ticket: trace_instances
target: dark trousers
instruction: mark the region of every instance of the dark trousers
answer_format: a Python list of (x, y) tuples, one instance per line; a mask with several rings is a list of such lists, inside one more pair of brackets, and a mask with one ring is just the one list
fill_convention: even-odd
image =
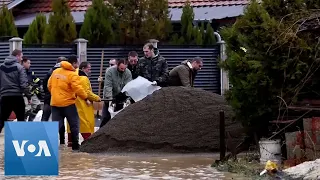
[[(108, 110), (109, 106), (109, 102), (105, 102), (102, 110), (102, 121), (100, 125), (100, 129), (101, 128), (109, 122), (111, 118), (111, 115), (109, 111)], [(123, 103), (115, 103), (114, 112), (118, 111), (123, 108)]]
[(25, 103), (23, 97), (24, 96), (4, 96), (1, 98), (0, 109), (1, 107), (0, 124), (0, 134), (4, 126), (5, 121), (7, 121), (12, 111), (14, 112), (18, 121), (25, 121), (25, 117), (24, 119), (25, 113)]
[(109, 106), (109, 102), (104, 102), (104, 105), (102, 111), (102, 120), (100, 124), (100, 128), (104, 126), (111, 118), (111, 115), (109, 111), (108, 110)]
[(52, 121), (58, 121), (59, 123), (59, 128), (60, 138), (61, 136), (62, 127), (64, 133), (64, 127), (63, 129), (64, 123), (64, 118), (66, 118), (69, 125), (70, 125), (70, 129), (72, 138), (72, 143), (76, 143), (75, 144), (79, 142), (79, 118), (75, 104), (70, 105), (65, 107), (57, 107), (53, 106), (51, 107), (52, 115)]
[(41, 121), (48, 121), (51, 114), (51, 108), (50, 104), (44, 104), (43, 109), (43, 113), (41, 119)]
[[(44, 104), (43, 108), (43, 112), (42, 116), (41, 121), (49, 121), (49, 120), (51, 113), (51, 108), (50, 104)], [(63, 123), (61, 128), (59, 129), (60, 143), (63, 142), (64, 142), (65, 138), (65, 127), (64, 123)]]
[[(109, 102), (105, 102), (103, 108), (102, 117), (102, 121), (100, 125), (100, 129), (102, 127), (110, 121), (111, 117), (111, 115), (109, 111), (108, 110), (109, 106)], [(114, 112), (118, 111), (122, 109), (124, 105), (123, 103), (115, 103)]]
[[(116, 95), (112, 101), (115, 105), (114, 112), (118, 111), (122, 109), (125, 101), (127, 100), (128, 96), (127, 97), (125, 93), (118, 93), (120, 94)], [(102, 114), (102, 121), (100, 125), (100, 128), (104, 126), (111, 118), (111, 115), (109, 111), (108, 110), (109, 106), (109, 102), (105, 102), (103, 107)]]

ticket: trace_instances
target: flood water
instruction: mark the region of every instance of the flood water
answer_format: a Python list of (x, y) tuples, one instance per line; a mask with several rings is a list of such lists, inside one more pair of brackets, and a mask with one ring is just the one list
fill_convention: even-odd
[(149, 179), (165, 179), (176, 180), (181, 179), (185, 180), (190, 179), (206, 179), (215, 180), (232, 179), (241, 180), (247, 178), (242, 178), (238, 175), (219, 172), (210, 166), (218, 154), (92, 154), (77, 152), (72, 152), (71, 149), (65, 146), (60, 146), (60, 153), (59, 176), (51, 177), (12, 177), (4, 176), (4, 135), (0, 133), (0, 179), (35, 179), (66, 180), (64, 179), (74, 180), (78, 179), (85, 180), (103, 180), (124, 179), (128, 180)]

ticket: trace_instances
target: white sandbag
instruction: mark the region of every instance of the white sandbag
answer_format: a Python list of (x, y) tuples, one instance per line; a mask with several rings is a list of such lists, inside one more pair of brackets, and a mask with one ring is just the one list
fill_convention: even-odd
[(154, 86), (151, 84), (153, 83), (148, 80), (140, 76), (137, 77), (137, 78), (133, 80), (126, 84), (122, 90), (122, 92), (126, 92), (126, 94), (132, 98), (135, 102), (137, 102), (141, 100), (147, 96), (147, 95), (151, 94), (155, 91), (161, 89), (161, 87), (159, 86)]
[(114, 108), (110, 106), (109, 106), (108, 110), (111, 116), (111, 119), (122, 110), (124, 109), (120, 109), (119, 111), (114, 112)]
[(36, 122), (41, 122), (41, 120), (43, 112), (42, 110), (39, 110), (33, 121)]
[(114, 107), (113, 106), (109, 106), (108, 110), (111, 116), (111, 119), (117, 114), (122, 111), (122, 110), (128, 106), (128, 104), (124, 103), (124, 104), (123, 108), (115, 112), (114, 111)]

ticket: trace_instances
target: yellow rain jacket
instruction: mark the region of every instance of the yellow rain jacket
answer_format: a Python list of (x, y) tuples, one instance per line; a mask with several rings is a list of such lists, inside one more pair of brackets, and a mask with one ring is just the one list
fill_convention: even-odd
[[(79, 114), (80, 126), (80, 133), (94, 133), (95, 121), (93, 104), (89, 105), (87, 105), (86, 101), (82, 98), (81, 97), (77, 97), (75, 104), (77, 108), (78, 116)], [(92, 102), (95, 101), (100, 101), (100, 97), (92, 92), (91, 84), (90, 83), (89, 79), (86, 74), (82, 71), (77, 70), (80, 78), (80, 83), (87, 93), (87, 99)], [(67, 130), (69, 134), (70, 132), (70, 128), (68, 122), (67, 124)]]
[(50, 91), (51, 95), (51, 106), (61, 107), (65, 107), (70, 105), (75, 104), (77, 97), (82, 97), (80, 98), (85, 99), (87, 98), (87, 94), (86, 92), (80, 84), (79, 76), (76, 72), (76, 70), (70, 63), (66, 61), (62, 61), (61, 64), (61, 68), (54, 70), (48, 81), (48, 90)]

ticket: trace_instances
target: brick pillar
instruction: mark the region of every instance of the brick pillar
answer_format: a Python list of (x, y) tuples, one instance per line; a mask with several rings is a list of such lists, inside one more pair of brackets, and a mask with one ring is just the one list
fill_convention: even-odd
[(9, 41), (10, 47), (10, 55), (13, 51), (13, 50), (17, 49), (22, 50), (22, 41), (24, 40), (19, 37), (13, 37), (15, 38), (11, 38)]
[(87, 61), (87, 44), (88, 40), (81, 38), (77, 39), (75, 41), (77, 45), (77, 55), (80, 61), (80, 63), (86, 61)]

